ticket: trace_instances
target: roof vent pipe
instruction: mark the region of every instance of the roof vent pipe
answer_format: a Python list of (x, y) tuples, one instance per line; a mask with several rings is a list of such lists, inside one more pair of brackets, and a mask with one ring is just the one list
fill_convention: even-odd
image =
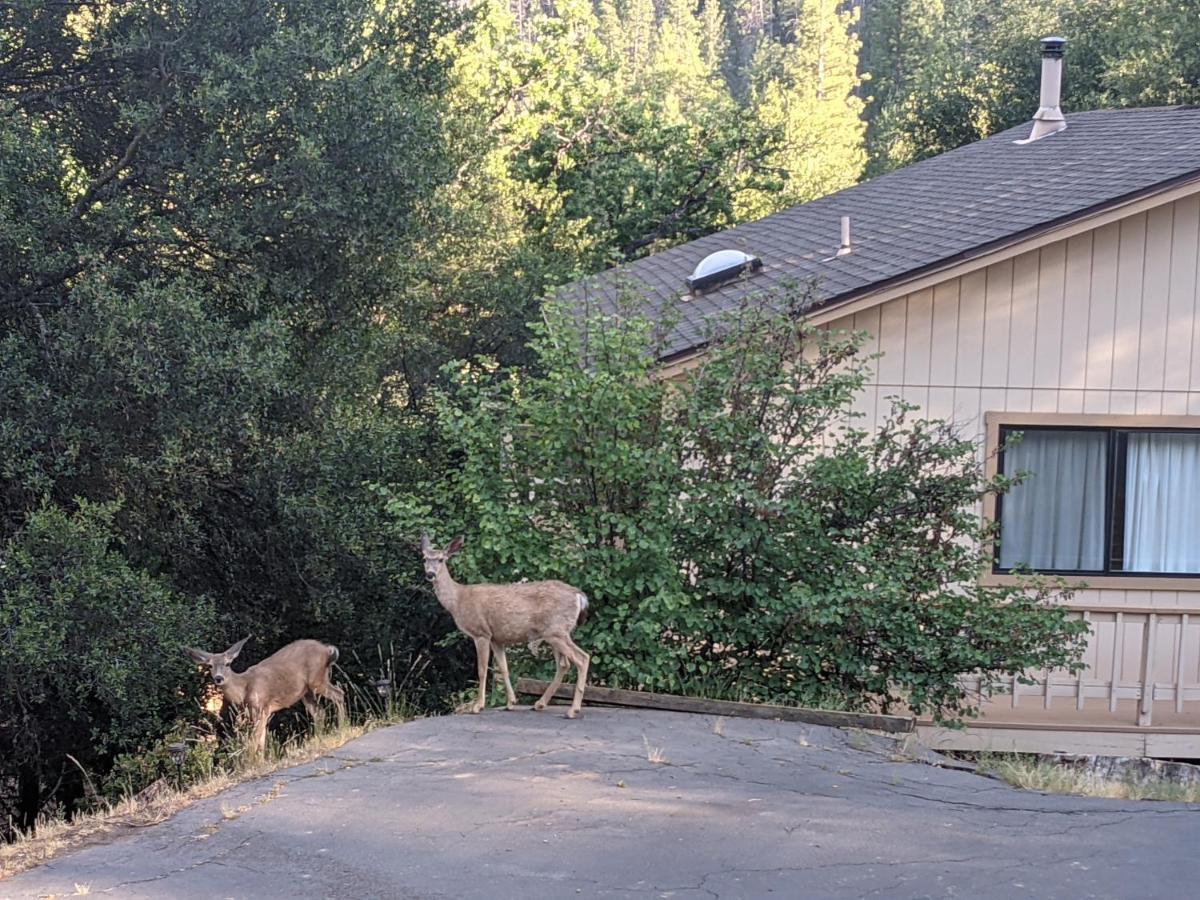
[(1060, 108), (1063, 60), (1066, 39), (1059, 37), (1048, 37), (1041, 40), (1042, 67), (1041, 72), (1040, 105), (1033, 118), (1033, 128), (1029, 138), (1016, 143), (1028, 143), (1066, 128), (1067, 124)]
[(841, 216), (841, 243), (836, 256), (843, 256), (852, 253), (850, 226), (850, 216)]

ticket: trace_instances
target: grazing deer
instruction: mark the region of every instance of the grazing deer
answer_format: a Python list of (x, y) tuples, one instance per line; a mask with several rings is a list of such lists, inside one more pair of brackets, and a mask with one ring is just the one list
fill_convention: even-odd
[(561, 684), (563, 677), (573, 663), (577, 673), (573, 701), (566, 717), (574, 718), (581, 708), (590, 657), (571, 640), (571, 631), (585, 620), (589, 600), (581, 590), (559, 581), (525, 582), (499, 585), (493, 584), (461, 585), (448, 572), (447, 561), (462, 549), (465, 538), (458, 536), (443, 550), (435, 549), (425, 534), (421, 543), (426, 578), (432, 583), (438, 600), (452, 616), (457, 627), (475, 641), (480, 694), (471, 711), (479, 714), (485, 705), (489, 652), (495, 652), (497, 667), (504, 681), (508, 709), (515, 709), (516, 697), (510, 681), (505, 651), (512, 644), (527, 643), (532, 647), (541, 642), (549, 644), (555, 654), (556, 672), (548, 688), (534, 705), (535, 710), (543, 709)]
[(226, 702), (248, 712), (252, 727), (252, 753), (261, 754), (265, 747), (266, 729), (272, 715), (302, 700), (318, 732), (323, 728), (324, 715), (316, 699), (324, 696), (336, 705), (339, 728), (345, 721), (344, 691), (331, 682), (331, 669), (339, 654), (336, 647), (313, 640), (299, 640), (285, 646), (269, 657), (240, 673), (233, 672), (230, 667), (249, 638), (244, 638), (222, 653), (213, 654), (192, 648), (184, 648), (184, 652), (197, 663), (209, 666), (213, 682), (221, 691)]

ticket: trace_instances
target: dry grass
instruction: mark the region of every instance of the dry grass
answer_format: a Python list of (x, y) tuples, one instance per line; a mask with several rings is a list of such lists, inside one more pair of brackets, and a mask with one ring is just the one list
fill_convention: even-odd
[(896, 741), (888, 758), (893, 762), (911, 762), (921, 759), (921, 747), (919, 737), (913, 732), (905, 735)]
[[(131, 829), (149, 826), (165, 821), (187, 806), (216, 795), (232, 786), (268, 775), (277, 771), (310, 762), (375, 728), (395, 723), (391, 721), (374, 720), (362, 725), (350, 725), (311, 736), (307, 740), (285, 744), (274, 758), (243, 761), (235, 771), (218, 772), (210, 778), (179, 790), (161, 780), (137, 795), (126, 797), (101, 810), (78, 816), (68, 821), (57, 819), (41, 819), (31, 833), (19, 835), (13, 843), (0, 845), (0, 880), (36, 866), (62, 853), (102, 841)], [(254, 807), (250, 805), (231, 807), (223, 804), (220, 810), (224, 819), (234, 819)], [(278, 796), (285, 782), (276, 782), (271, 791), (257, 798), (256, 803), (266, 803)], [(88, 893), (89, 885), (76, 885), (76, 893)]]
[(859, 729), (846, 729), (847, 743), (853, 749), (860, 752), (870, 750), (873, 744), (871, 737)]
[(1092, 773), (1078, 771), (1070, 767), (1034, 757), (1015, 754), (981, 755), (977, 761), (980, 769), (994, 774), (1015, 787), (1047, 793), (1115, 799), (1200, 803), (1200, 784), (1183, 785), (1163, 779), (1125, 780), (1104, 779)]
[(665, 749), (661, 747), (652, 747), (645, 736), (643, 734), (643, 741), (648, 762), (655, 764), (665, 764), (669, 765), (670, 761), (665, 754)]

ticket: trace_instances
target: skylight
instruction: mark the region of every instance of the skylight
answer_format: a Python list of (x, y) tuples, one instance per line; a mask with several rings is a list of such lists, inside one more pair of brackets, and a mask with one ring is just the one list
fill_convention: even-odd
[(762, 268), (762, 260), (740, 250), (724, 249), (710, 254), (699, 262), (690, 277), (686, 279), (687, 287), (695, 293), (720, 285), (745, 273), (751, 273)]

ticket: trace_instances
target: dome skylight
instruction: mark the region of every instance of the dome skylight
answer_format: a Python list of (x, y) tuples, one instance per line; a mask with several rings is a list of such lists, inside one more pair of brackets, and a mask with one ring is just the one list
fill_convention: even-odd
[(733, 279), (745, 273), (751, 273), (763, 267), (761, 259), (739, 250), (731, 249), (723, 249), (710, 254), (699, 262), (690, 277), (686, 279), (687, 287), (694, 292), (699, 292), (716, 286)]

